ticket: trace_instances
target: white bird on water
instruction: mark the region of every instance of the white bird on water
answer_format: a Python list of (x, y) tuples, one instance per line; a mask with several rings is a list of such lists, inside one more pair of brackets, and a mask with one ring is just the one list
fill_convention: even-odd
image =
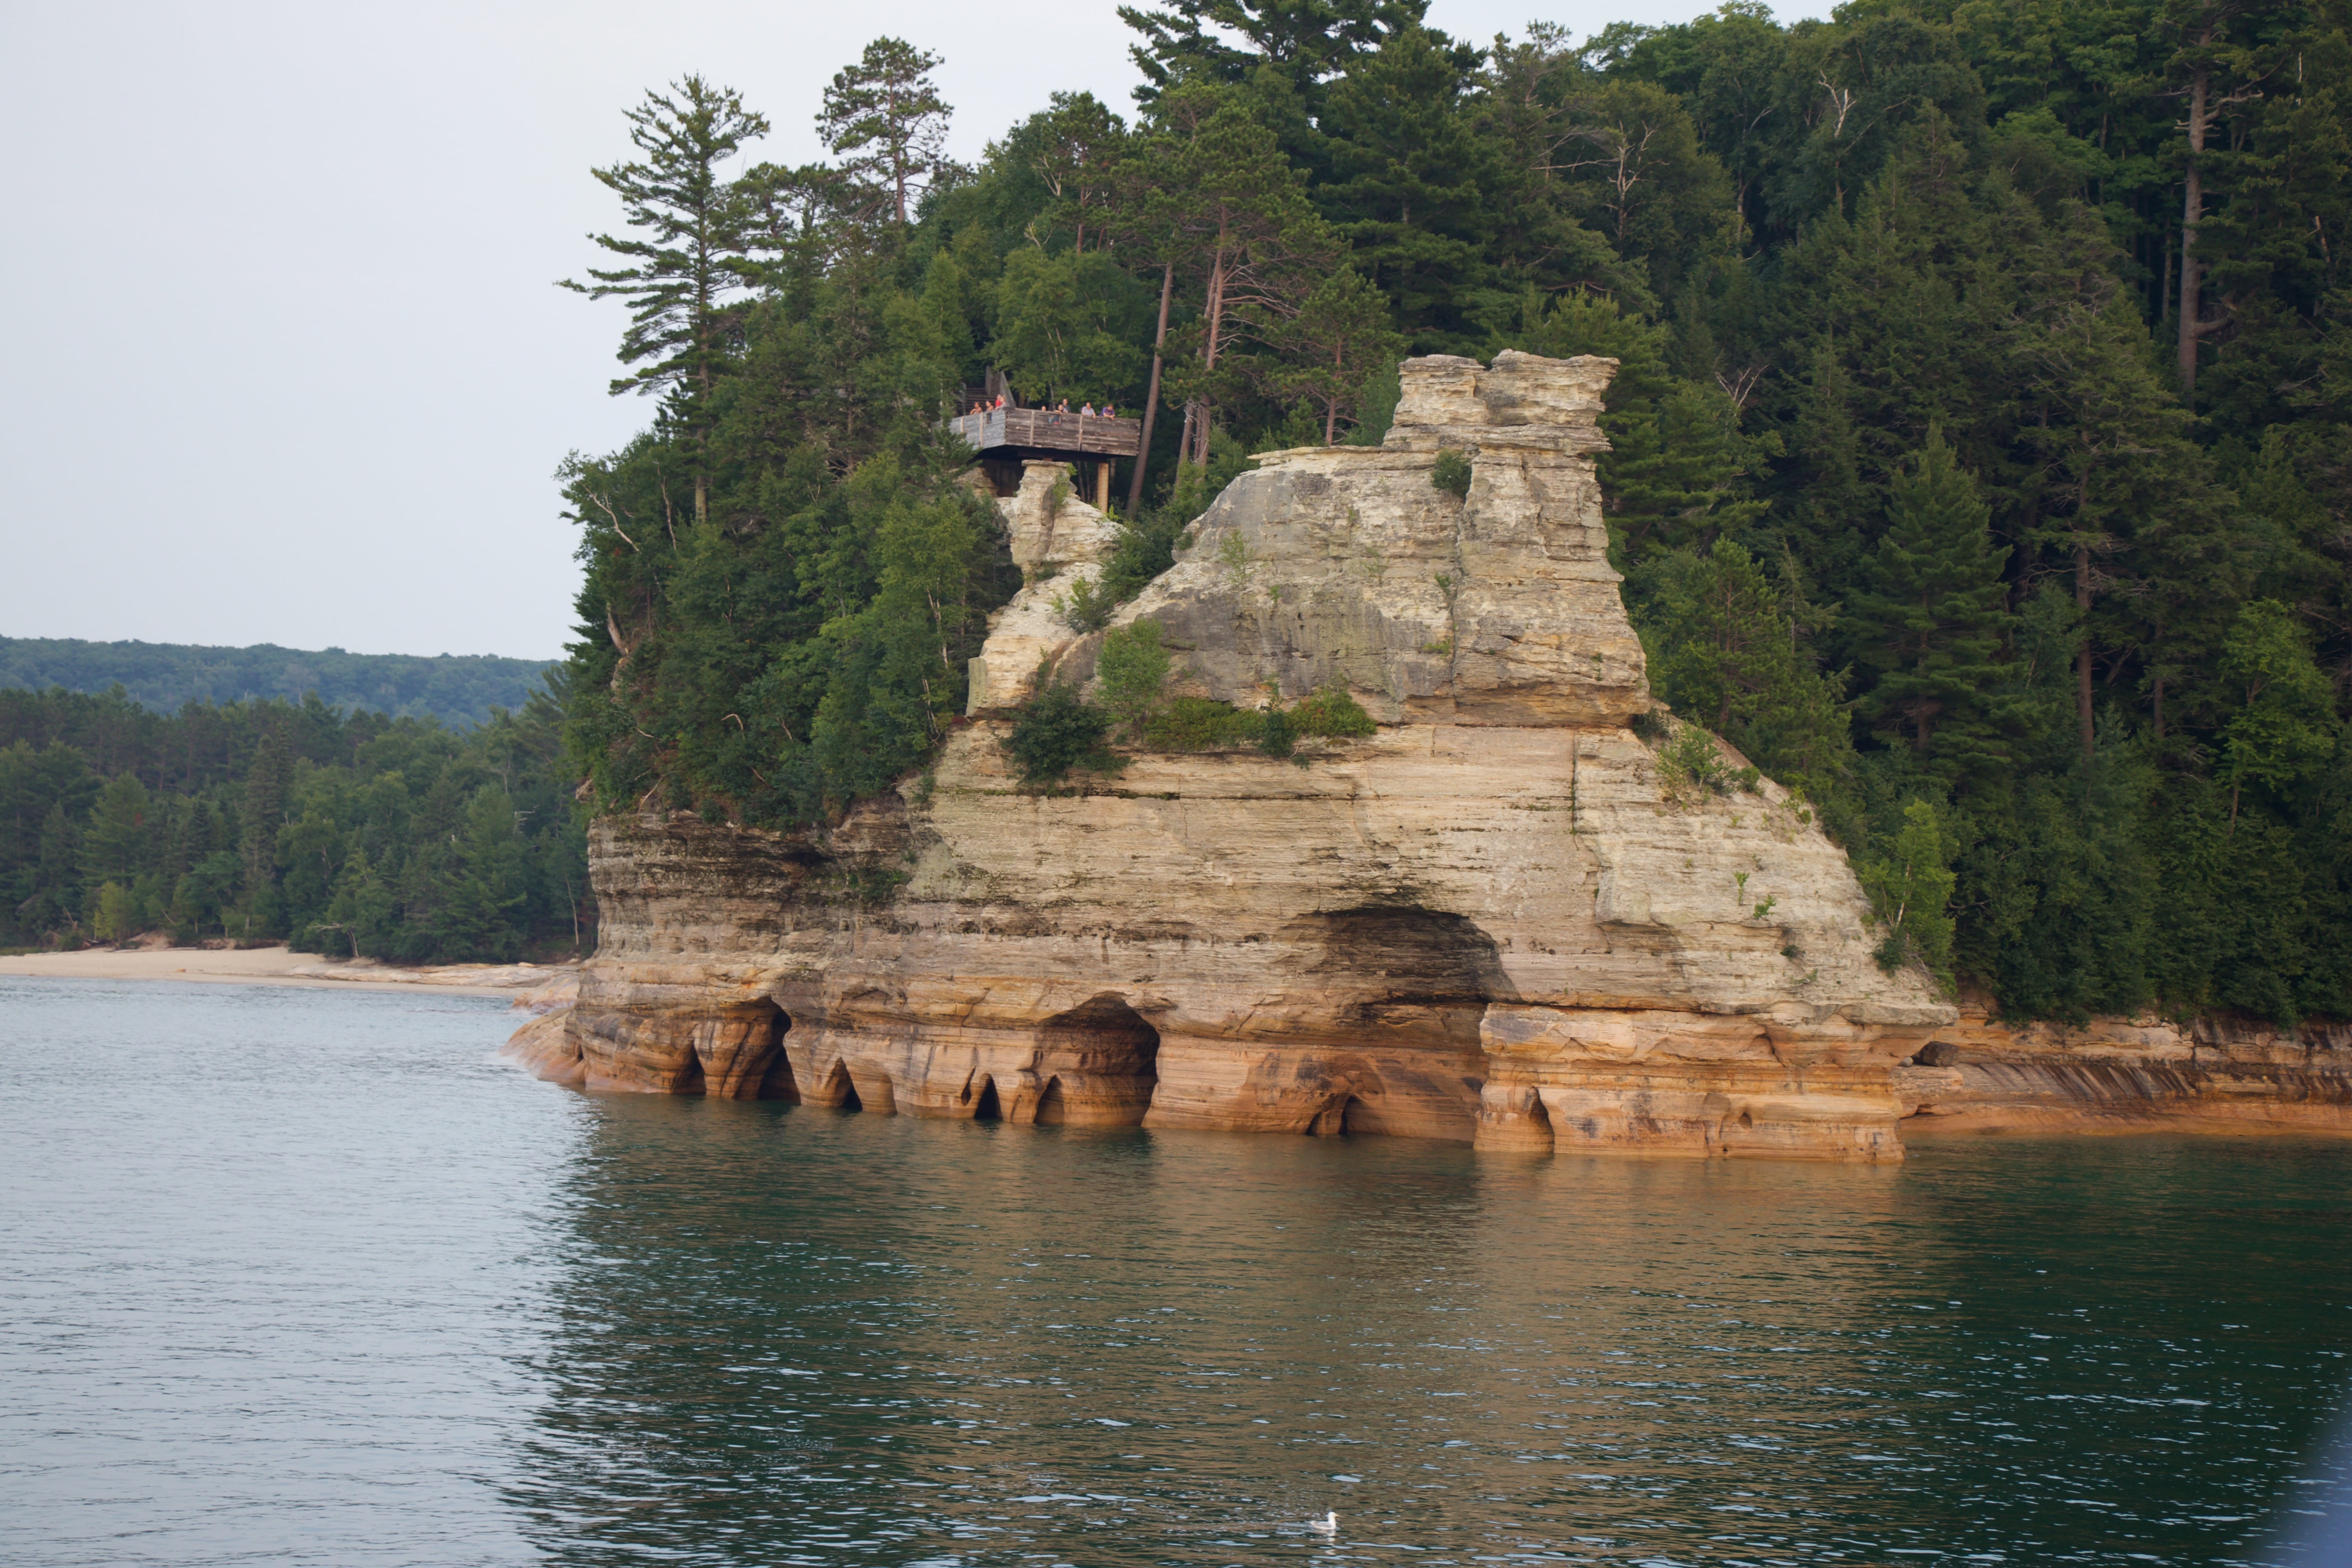
[(1338, 1520), (1335, 1510), (1328, 1510), (1325, 1519), (1319, 1521), (1310, 1521), (1310, 1528), (1320, 1533), (1328, 1535), (1335, 1534), (1338, 1527)]

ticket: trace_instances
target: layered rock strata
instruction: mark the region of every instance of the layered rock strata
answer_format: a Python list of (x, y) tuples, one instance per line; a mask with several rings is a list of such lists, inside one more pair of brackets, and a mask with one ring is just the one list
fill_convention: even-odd
[(2308, 1024), (2292, 1031), (2224, 1016), (2181, 1021), (2155, 1016), (2092, 1019), (2079, 1026), (2052, 1024), (2004, 1025), (1976, 1005), (1968, 1007), (1892, 1077), (1911, 1128), (1943, 1131), (2134, 1131), (2160, 1126), (2221, 1131), (2352, 1131), (2352, 1026)]
[[(1267, 453), (1201, 517), (1174, 565), (1113, 621), (1155, 621), (1176, 662), (1170, 691), (1250, 707), (1344, 688), (1379, 723), (1368, 739), (1309, 742), (1288, 760), (1249, 751), (1130, 753), (1124, 773), (1045, 792), (1020, 786), (999, 742), (1039, 678), (1090, 683), (1102, 636), (1076, 637), (1055, 607), (1108, 556), (1111, 530), (1036, 464), (1002, 512), (1029, 584), (998, 616), (971, 673), (971, 713), (927, 772), (822, 833), (780, 835), (655, 815), (600, 819), (591, 836), (602, 942), (572, 1011), (523, 1045), (538, 1071), (597, 1088), (786, 1099), (877, 1111), (1045, 1123), (1433, 1137), (1502, 1151), (1625, 1151), (1899, 1159), (1898, 1119), (1933, 1100), (1914, 1060), (1958, 1020), (1924, 975), (1878, 969), (1856, 879), (1801, 802), (1766, 780), (1747, 790), (1695, 776), (1633, 728), (1650, 710), (1642, 655), (1609, 564), (1593, 459), (1605, 445), (1594, 421), (1614, 362), (1503, 354), (1490, 367), (1451, 357), (1407, 362), (1396, 421), (1383, 447)], [(1468, 458), (1466, 496), (1432, 484), (1444, 451)]]

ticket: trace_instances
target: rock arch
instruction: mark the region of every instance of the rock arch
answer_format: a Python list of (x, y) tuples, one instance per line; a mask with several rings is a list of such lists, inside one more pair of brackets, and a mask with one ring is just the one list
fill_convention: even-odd
[(809, 1103), (844, 1110), (862, 1110), (863, 1104), (845, 1062), (836, 1059), (819, 1089), (809, 1097)]
[(1555, 1134), (1550, 1113), (1538, 1089), (1533, 1085), (1487, 1082), (1482, 1087), (1474, 1142), (1478, 1150), (1547, 1154), (1555, 1152)]
[(772, 998), (762, 998), (729, 1007), (697, 1021), (690, 1033), (692, 1060), (684, 1069), (673, 1093), (703, 1093), (710, 1098), (761, 1099), (772, 1066), (782, 1055), (781, 1041), (792, 1024), (781, 1006)]

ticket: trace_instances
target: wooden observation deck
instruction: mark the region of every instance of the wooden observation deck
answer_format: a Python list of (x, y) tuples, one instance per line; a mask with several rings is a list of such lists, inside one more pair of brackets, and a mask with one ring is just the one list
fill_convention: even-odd
[(946, 422), (983, 457), (1073, 460), (1132, 458), (1140, 450), (1140, 425), (1134, 419), (1037, 409), (1007, 407), (957, 416)]
[(1135, 458), (1140, 450), (1139, 420), (1079, 413), (1059, 413), (1043, 409), (1003, 407), (952, 417), (945, 426), (978, 451), (982, 469), (996, 495), (1008, 498), (1018, 491), (1024, 464), (1033, 460), (1093, 466), (1092, 482), (1080, 485), (1098, 509), (1108, 510), (1112, 462), (1120, 458)]

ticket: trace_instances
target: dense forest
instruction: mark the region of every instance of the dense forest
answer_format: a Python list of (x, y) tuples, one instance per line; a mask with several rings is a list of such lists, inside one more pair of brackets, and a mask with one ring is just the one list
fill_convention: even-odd
[(768, 121), (728, 89), (688, 77), (630, 112), (636, 157), (597, 171), (626, 220), (578, 289), (632, 307), (614, 388), (658, 400), (639, 440), (563, 470), (585, 570), (567, 747), (599, 800), (772, 824), (819, 821), (919, 764), (962, 704), (964, 660), (1015, 579), (936, 418), (993, 369), (1027, 399), (1114, 400), (1155, 420), (1142, 471), (1123, 486), (1118, 594), (1166, 566), (1173, 536), (1256, 449), (1380, 437), (1400, 353), (1611, 354), (1623, 362), (1603, 419), (1612, 543), (1661, 698), (1812, 798), (1882, 905), (1883, 956), (1987, 989), (2012, 1016), (2224, 1007), (2274, 1019), (2352, 1013), (2352, 26), (2344, 0), (1864, 0), (1786, 27), (1748, 0), (1678, 26), (1614, 26), (1580, 43), (1546, 24), (1481, 45), (1427, 27), (1418, 0), (1175, 0), (1123, 10), (1145, 81), (1129, 110), (1060, 93), (963, 166), (946, 159), (932, 56), (887, 37), (835, 77), (814, 115), (833, 161), (793, 168), (749, 159)]
[(105, 694), (0, 689), (0, 944), (79, 945), (163, 932), (181, 942), (284, 940), (320, 953), (433, 963), (572, 954), (593, 936), (582, 822), (562, 764), (562, 670), (515, 711), (494, 710), (484, 723), (460, 732), (426, 719), (337, 711), (312, 694), (302, 701), (191, 702), (168, 718), (139, 705), (120, 689)]
[(160, 713), (174, 713), (189, 702), (236, 703), (274, 699), (297, 703), (314, 691), (331, 709), (382, 712), (394, 718), (429, 717), (457, 727), (486, 721), (494, 708), (520, 709), (547, 667), (546, 662), (485, 656), (357, 655), (334, 647), (315, 652), (265, 644), (244, 647), (0, 637), (0, 688), (100, 694), (120, 684), (133, 700)]

